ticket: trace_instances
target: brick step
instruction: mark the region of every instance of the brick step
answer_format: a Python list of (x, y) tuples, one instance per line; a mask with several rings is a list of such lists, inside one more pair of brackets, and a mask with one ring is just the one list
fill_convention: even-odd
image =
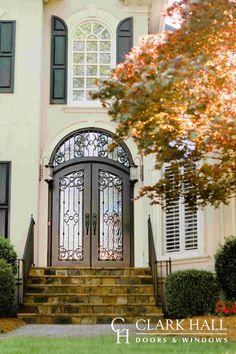
[(78, 276), (52, 275), (54, 276), (48, 275), (41, 276), (30, 276), (28, 284), (30, 285), (37, 284), (44, 284), (67, 285), (111, 285), (148, 284), (152, 284), (152, 276), (142, 275), (132, 276), (122, 275), (120, 276), (116, 275), (98, 276), (94, 275), (82, 276)]
[(126, 285), (113, 285), (109, 286), (105, 285), (80, 285), (80, 286), (73, 284), (69, 285), (51, 284), (42, 284), (44, 285), (36, 284), (27, 286), (27, 294), (36, 293), (42, 293), (46, 294), (53, 293), (78, 293), (99, 295), (118, 294), (132, 293), (135, 294), (154, 294), (153, 286), (148, 284), (140, 284), (132, 285), (134, 284)]
[(117, 276), (124, 275), (130, 276), (145, 275), (151, 275), (150, 268), (135, 268), (131, 267), (121, 268), (103, 268), (99, 267), (95, 268), (91, 268), (69, 267), (71, 268), (65, 267), (47, 267), (43, 268), (39, 267), (33, 267), (30, 271), (30, 276), (56, 275), (66, 275), (70, 276), (83, 275), (94, 275), (98, 276), (117, 275)]
[(59, 314), (63, 313), (72, 314), (108, 314), (112, 313), (118, 315), (131, 315), (135, 316), (138, 313), (143, 313), (147, 314), (151, 313), (159, 314), (161, 313), (160, 308), (152, 304), (138, 304), (132, 303), (128, 305), (116, 304), (113, 305), (109, 304), (91, 305), (93, 304), (66, 304), (60, 303), (54, 304), (43, 304), (37, 303), (31, 304), (26, 303), (21, 307), (20, 311), (26, 313), (34, 313), (42, 315)]
[(92, 304), (96, 305), (105, 304), (123, 304), (123, 305), (135, 303), (140, 304), (144, 303), (155, 304), (154, 295), (136, 294), (111, 294), (100, 296), (95, 295), (91, 294), (83, 294), (79, 293), (75, 294), (73, 293), (43, 294), (33, 293), (31, 294), (26, 294), (25, 298), (25, 302), (30, 304), (34, 303), (38, 303), (44, 304), (46, 303), (51, 304), (64, 303), (77, 304), (75, 303), (82, 304)]
[[(104, 313), (96, 314), (70, 314), (66, 313), (45, 315), (41, 315), (33, 313), (18, 313), (18, 318), (29, 324), (89, 324), (110, 324), (113, 319), (117, 317), (117, 314), (112, 313), (108, 314), (102, 314)], [(129, 315), (122, 315), (126, 323), (136, 323), (137, 320), (143, 319), (148, 320), (152, 323), (156, 323), (159, 320), (163, 318), (163, 313), (157, 314), (147, 314), (139, 313), (135, 316)], [(115, 322), (118, 323), (118, 321)]]

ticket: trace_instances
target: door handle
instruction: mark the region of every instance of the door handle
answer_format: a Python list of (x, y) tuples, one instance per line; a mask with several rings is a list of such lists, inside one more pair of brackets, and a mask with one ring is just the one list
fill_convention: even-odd
[(87, 213), (85, 215), (85, 222), (86, 230), (86, 234), (87, 236), (89, 232), (90, 220), (90, 215), (91, 214)]
[(95, 213), (93, 213), (93, 234), (96, 235), (97, 220), (97, 214)]

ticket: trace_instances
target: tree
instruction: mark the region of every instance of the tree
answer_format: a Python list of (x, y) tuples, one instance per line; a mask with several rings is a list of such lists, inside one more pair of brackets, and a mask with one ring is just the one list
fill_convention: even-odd
[[(163, 204), (183, 195), (188, 205), (193, 205), (197, 197), (198, 205), (203, 206), (209, 204), (217, 206), (222, 202), (227, 204), (236, 191), (236, 126), (235, 121), (236, 95), (235, 91), (236, 77), (236, 0), (182, 0), (168, 8), (166, 12), (168, 16), (178, 16), (182, 27), (173, 33), (164, 33), (144, 36), (126, 57), (124, 63), (118, 65), (106, 80), (98, 82), (98, 91), (93, 98), (99, 98), (113, 120), (119, 124), (116, 133), (116, 141), (132, 137), (143, 155), (154, 154), (156, 162), (155, 169), (159, 169), (167, 162), (175, 182), (169, 178), (169, 173), (164, 173), (162, 178), (153, 186), (144, 186), (139, 196), (147, 195), (153, 203)], [(183, 185), (191, 185), (191, 188), (183, 188)]]

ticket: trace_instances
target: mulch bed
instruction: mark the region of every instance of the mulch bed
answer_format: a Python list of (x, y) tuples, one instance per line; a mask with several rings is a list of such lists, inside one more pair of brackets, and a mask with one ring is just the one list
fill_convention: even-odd
[(24, 325), (26, 323), (16, 318), (0, 318), (0, 333), (5, 333), (13, 330)]

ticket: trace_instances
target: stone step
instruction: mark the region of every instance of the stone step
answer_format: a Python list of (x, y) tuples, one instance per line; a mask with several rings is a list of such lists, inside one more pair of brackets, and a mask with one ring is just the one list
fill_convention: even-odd
[(98, 275), (100, 276), (92, 275), (73, 276), (57, 275), (44, 275), (42, 276), (31, 276), (30, 275), (28, 285), (36, 284), (44, 284), (67, 285), (106, 285), (110, 286), (111, 285), (148, 284), (152, 284), (152, 276), (144, 275), (131, 276), (123, 275), (120, 276), (116, 275), (108, 275), (104, 276)]
[(154, 296), (154, 292), (151, 273), (149, 268), (135, 268), (131, 267), (121, 268), (108, 268), (50, 267), (42, 268), (39, 267), (30, 269), (30, 275), (24, 302), (20, 310), (18, 317), (27, 323), (44, 324), (100, 324), (104, 323), (109, 324), (116, 317), (123, 317), (127, 323), (134, 323), (139, 319), (144, 318), (154, 322), (163, 317), (161, 308), (156, 306)]
[(42, 293), (46, 294), (53, 293), (72, 293), (76, 294), (76, 293), (100, 295), (117, 294), (126, 294), (126, 293), (150, 295), (154, 293), (153, 286), (152, 284), (140, 284), (132, 285), (134, 284), (126, 285), (110, 285), (112, 286), (104, 285), (79, 285), (70, 284), (72, 285), (48, 284), (36, 284), (32, 285), (28, 285), (27, 290), (27, 294), (36, 293)]
[(136, 268), (132, 267), (120, 268), (103, 268), (99, 267), (95, 268), (66, 267), (47, 267), (43, 268), (39, 267), (33, 267), (30, 271), (30, 276), (54, 275), (66, 275), (70, 276), (89, 275), (103, 276), (112, 275), (118, 275), (116, 276), (125, 275), (129, 276), (146, 275), (151, 275), (150, 268)]
[(117, 315), (134, 316), (138, 313), (149, 314), (161, 314), (160, 308), (152, 304), (140, 304), (132, 303), (128, 305), (116, 304), (115, 305), (107, 304), (94, 305), (90, 304), (66, 304), (60, 303), (54, 304), (43, 304), (37, 303), (31, 304), (26, 303), (21, 307), (20, 311), (26, 313), (34, 313), (42, 315), (59, 314), (63, 313), (72, 314), (105, 314), (103, 315), (112, 313)]
[(30, 303), (28, 304), (36, 303), (40, 304), (45, 303), (51, 304), (64, 303), (77, 304), (75, 303), (82, 304), (123, 304), (123, 305), (135, 303), (140, 304), (144, 303), (155, 304), (154, 295), (136, 294), (110, 294), (101, 296), (90, 294), (82, 294), (78, 293), (76, 294), (72, 293), (72, 294), (67, 293), (49, 294), (43, 294), (33, 293), (31, 294), (26, 294), (25, 299), (25, 303)]
[[(57, 314), (43, 315), (32, 313), (18, 313), (18, 318), (22, 320), (27, 323), (34, 324), (111, 324), (112, 320), (117, 317), (117, 314), (112, 313), (108, 314), (102, 314), (104, 313), (96, 314), (71, 314), (65, 313)], [(135, 316), (131, 315), (126, 315), (122, 316), (126, 323), (136, 323), (137, 320), (143, 319), (151, 323), (155, 323), (159, 320), (163, 318), (163, 313), (157, 314), (147, 314), (139, 313)], [(123, 324), (122, 320), (119, 322)], [(115, 322), (118, 323), (118, 321)]]

